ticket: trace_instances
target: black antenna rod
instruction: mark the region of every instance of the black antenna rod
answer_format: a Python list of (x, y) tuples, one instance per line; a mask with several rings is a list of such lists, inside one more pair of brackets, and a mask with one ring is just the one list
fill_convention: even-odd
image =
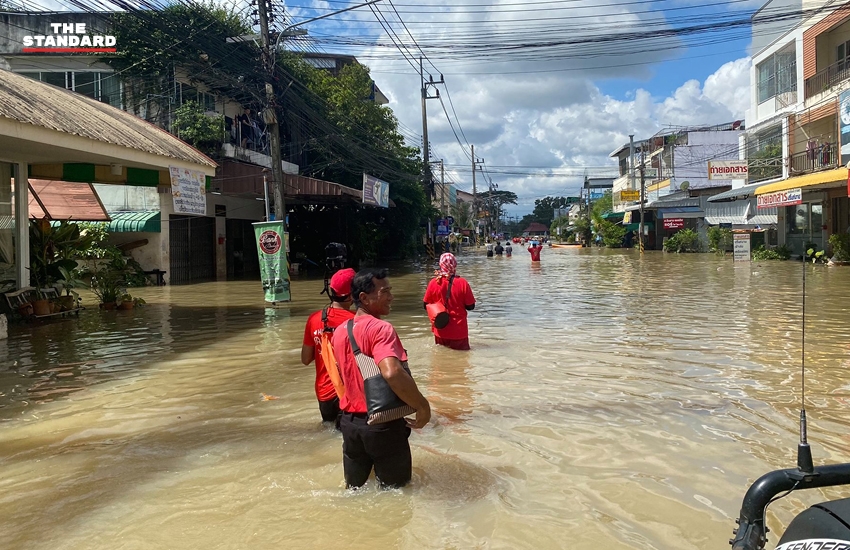
[(802, 385), (800, 420), (800, 441), (798, 445), (797, 466), (801, 472), (810, 474), (814, 472), (813, 460), (811, 449), (807, 441), (807, 424), (805, 406), (805, 320), (806, 286), (807, 259), (804, 255), (803, 264), (802, 289), (802, 330), (801, 345), (801, 387)]

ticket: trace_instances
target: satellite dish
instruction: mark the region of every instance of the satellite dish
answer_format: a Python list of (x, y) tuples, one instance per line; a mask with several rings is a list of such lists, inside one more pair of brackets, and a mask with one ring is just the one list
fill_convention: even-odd
[(690, 184), (689, 181), (686, 180), (681, 183), (679, 187), (681, 191), (682, 190), (686, 190), (688, 189)]

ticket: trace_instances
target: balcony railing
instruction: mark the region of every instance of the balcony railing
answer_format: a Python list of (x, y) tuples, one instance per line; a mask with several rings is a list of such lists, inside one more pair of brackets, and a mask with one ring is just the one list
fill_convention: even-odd
[(807, 99), (828, 90), (843, 81), (850, 79), (850, 59), (844, 59), (829, 66), (810, 77), (805, 80), (805, 98)]
[(812, 149), (791, 155), (790, 164), (791, 175), (797, 175), (831, 169), (838, 167), (840, 159), (840, 150), (837, 144), (833, 143), (824, 143)]

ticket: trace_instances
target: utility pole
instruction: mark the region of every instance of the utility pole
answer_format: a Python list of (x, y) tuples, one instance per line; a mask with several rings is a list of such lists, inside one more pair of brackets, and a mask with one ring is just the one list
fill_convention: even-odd
[(279, 127), (276, 109), (276, 98), (274, 90), (275, 68), (270, 52), (269, 19), (267, 0), (257, 0), (263, 64), (267, 77), (265, 85), (266, 99), (266, 107), (263, 112), (263, 119), (269, 135), (270, 143), (271, 169), (274, 198), (274, 219), (282, 221), (286, 232), (286, 221), (283, 178)]
[(641, 150), (640, 179), (640, 209), (639, 232), (639, 241), (640, 253), (643, 254), (644, 250), (644, 230), (643, 232), (644, 224), (644, 203), (645, 181), (644, 148), (642, 145)]
[(471, 144), (472, 172), (473, 194), (473, 217), (477, 220), (478, 209), (477, 208), (477, 202), (476, 179), (476, 164), (474, 150), (474, 145)]
[(423, 61), (422, 57), (419, 57), (421, 90), (421, 101), (423, 134), (423, 187), (429, 195), (429, 200), (434, 195), (429, 191), (431, 182), (430, 159), (427, 119), (426, 100), (439, 98), (439, 90), (435, 88), (435, 96), (428, 96), (428, 86), (433, 86), (437, 84), (445, 84), (442, 74), (439, 81), (434, 81), (430, 74), (427, 83), (424, 78)]
[(441, 211), (444, 216), (447, 215), (445, 199), (445, 176), (444, 163), (443, 159), (440, 160), (441, 168)]

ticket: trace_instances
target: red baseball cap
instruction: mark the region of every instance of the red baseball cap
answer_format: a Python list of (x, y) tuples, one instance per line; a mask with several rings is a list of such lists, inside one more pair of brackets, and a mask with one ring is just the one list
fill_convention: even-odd
[(337, 297), (351, 295), (352, 282), (356, 273), (351, 267), (337, 271), (330, 280), (329, 286)]

